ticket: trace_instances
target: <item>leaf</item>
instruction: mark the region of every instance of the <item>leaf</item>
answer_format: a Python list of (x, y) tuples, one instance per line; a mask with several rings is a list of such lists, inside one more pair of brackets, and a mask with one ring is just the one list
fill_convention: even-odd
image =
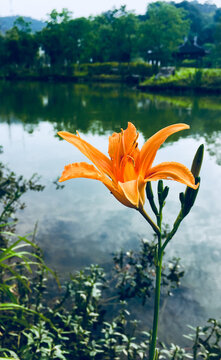
[(59, 332), (59, 331), (53, 324), (50, 319), (49, 319), (40, 313), (31, 309), (25, 307), (21, 305), (12, 303), (3, 303), (1, 304), (0, 305), (0, 311), (8, 311), (19, 310), (23, 310), (24, 312), (31, 313), (35, 315), (37, 315), (42, 319), (48, 323), (49, 323), (52, 328), (57, 332)]

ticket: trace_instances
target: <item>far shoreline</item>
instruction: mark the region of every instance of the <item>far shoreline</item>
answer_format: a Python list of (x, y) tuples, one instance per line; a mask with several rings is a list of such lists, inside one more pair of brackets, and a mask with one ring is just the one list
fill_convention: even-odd
[(54, 83), (116, 83), (135, 87), (138, 90), (142, 92), (149, 92), (165, 94), (176, 94), (189, 95), (193, 94), (216, 95), (221, 94), (221, 69), (189, 68), (181, 68), (176, 70), (174, 74), (169, 76), (158, 76), (154, 75), (147, 77), (136, 73), (120, 74), (113, 74), (103, 73), (97, 74), (81, 73), (76, 75), (52, 72), (49, 73), (44, 71), (40, 74), (36, 72), (24, 71), (14, 71), (9, 74), (0, 74), (0, 81), (23, 81), (27, 82), (32, 81)]

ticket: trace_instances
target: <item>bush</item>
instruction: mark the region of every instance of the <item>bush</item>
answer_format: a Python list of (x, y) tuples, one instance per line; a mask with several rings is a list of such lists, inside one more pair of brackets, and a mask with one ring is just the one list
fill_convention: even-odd
[(75, 71), (77, 71), (85, 73), (87, 72), (89, 76), (105, 75), (109, 75), (128, 76), (137, 75), (143, 77), (147, 77), (152, 76), (153, 72), (153, 71), (152, 67), (148, 64), (144, 63), (122, 63), (112, 62), (109, 62), (105, 63), (96, 63), (82, 64), (78, 66), (75, 67)]

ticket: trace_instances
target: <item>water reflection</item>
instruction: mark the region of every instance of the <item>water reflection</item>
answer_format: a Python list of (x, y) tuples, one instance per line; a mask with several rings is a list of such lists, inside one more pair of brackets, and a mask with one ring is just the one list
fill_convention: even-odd
[[(31, 125), (37, 125), (41, 121), (48, 121), (54, 124), (55, 130), (65, 130), (73, 132), (77, 129), (85, 134), (89, 132), (100, 134), (111, 131), (118, 131), (121, 127), (126, 128), (128, 120), (135, 122), (136, 126), (143, 134), (146, 138), (163, 126), (177, 122), (177, 120), (188, 123), (191, 127), (191, 135), (204, 136), (208, 142), (213, 135), (214, 131), (219, 131), (221, 127), (221, 106), (219, 97), (206, 97), (194, 96), (188, 97), (176, 96), (172, 97), (140, 93), (128, 88), (121, 86), (102, 84), (97, 85), (93, 84), (88, 85), (82, 84), (62, 84), (32, 83), (0, 82), (0, 120), (11, 124), (19, 121), (23, 123), (24, 127), (29, 124), (28, 130)], [(178, 133), (176, 138), (189, 135), (187, 133), (179, 134)]]
[[(188, 123), (191, 127), (190, 131), (179, 132), (171, 137), (164, 148), (158, 152), (156, 162), (169, 161), (179, 161), (189, 167), (194, 153), (201, 142), (206, 144), (206, 153), (202, 173), (202, 183), (197, 203), (187, 220), (183, 224), (172, 244), (168, 248), (168, 256), (180, 256), (186, 269), (186, 274), (181, 288), (173, 298), (167, 300), (166, 307), (162, 309), (161, 335), (168, 324), (173, 323), (173, 330), (166, 335), (174, 342), (174, 335), (188, 331), (184, 325), (190, 323), (194, 325), (205, 322), (207, 318), (220, 316), (221, 283), (219, 282), (221, 249), (221, 225), (218, 219), (221, 209), (220, 198), (221, 160), (221, 105), (218, 97), (188, 97), (176, 96), (172, 97), (142, 93), (121, 86), (102, 84), (80, 84), (12, 83), (0, 83), (0, 113), (1, 143), (5, 149), (1, 157), (16, 173), (29, 177), (35, 172), (42, 176), (42, 183), (47, 185), (45, 192), (38, 194), (26, 194), (24, 200), (28, 207), (21, 213), (18, 231), (22, 234), (32, 231), (38, 219), (38, 240), (43, 248), (49, 264), (63, 274), (93, 262), (106, 266), (110, 259), (110, 254), (119, 249), (138, 248), (141, 237), (152, 237), (151, 231), (136, 211), (125, 208), (115, 200), (99, 182), (83, 179), (67, 182), (64, 189), (57, 191), (52, 183), (56, 177), (60, 175), (64, 165), (70, 162), (85, 161), (84, 156), (76, 149), (69, 144), (59, 139), (56, 134), (57, 130), (80, 131), (85, 139), (107, 154), (108, 142), (107, 135), (126, 127), (128, 121), (132, 121), (139, 130), (141, 143), (162, 127), (178, 122)], [(172, 183), (167, 205), (165, 222), (172, 223), (179, 209), (178, 194), (184, 189), (181, 184)], [(137, 308), (138, 315), (142, 314), (141, 308)]]

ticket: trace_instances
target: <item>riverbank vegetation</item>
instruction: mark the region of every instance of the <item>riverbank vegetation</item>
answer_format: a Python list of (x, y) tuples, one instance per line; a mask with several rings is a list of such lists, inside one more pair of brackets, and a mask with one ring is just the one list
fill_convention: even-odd
[(178, 68), (177, 71), (170, 75), (165, 77), (165, 76), (158, 74), (157, 76), (153, 76), (149, 79), (146, 80), (139, 85), (139, 88), (143, 90), (154, 90), (161, 91), (165, 90), (176, 91), (189, 91), (202, 92), (200, 93), (206, 92), (219, 93), (221, 90), (221, 69), (208, 69), (186, 68)]
[[(149, 3), (145, 15), (137, 15), (131, 11), (127, 11), (126, 6), (111, 10), (94, 17), (73, 19), (70, 12), (65, 8), (61, 13), (53, 10), (49, 17), (45, 27), (40, 31), (32, 33), (30, 23), (25, 21), (22, 17), (16, 19), (13, 27), (0, 35), (0, 77), (14, 79), (35, 78), (47, 80), (68, 80), (77, 81), (81, 80), (130, 81), (138, 82), (150, 77), (159, 71), (159, 67), (176, 66), (185, 66), (215, 68), (221, 65), (220, 43), (221, 15), (220, 8), (207, 3), (203, 5), (196, 1), (190, 2), (184, 1), (178, 4), (165, 2)], [(184, 38), (188, 38), (192, 43), (196, 43), (197, 36), (197, 45), (205, 49), (205, 56), (201, 58), (194, 57), (190, 52), (185, 59), (179, 60), (176, 55), (180, 45), (184, 42)]]

